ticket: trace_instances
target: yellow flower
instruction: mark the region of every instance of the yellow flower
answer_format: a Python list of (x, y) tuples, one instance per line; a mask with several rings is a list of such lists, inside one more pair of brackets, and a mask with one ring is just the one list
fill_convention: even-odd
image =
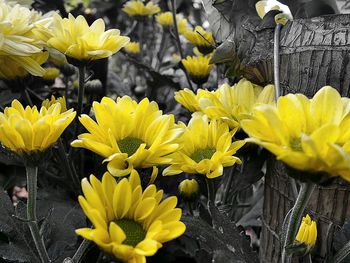
[(315, 245), (317, 237), (317, 229), (316, 222), (311, 220), (311, 218), (307, 213), (306, 217), (303, 217), (302, 222), (299, 229), (296, 237), (295, 240), (296, 243), (303, 243), (307, 246), (309, 250)]
[(189, 75), (192, 81), (198, 85), (201, 85), (207, 82), (210, 73), (213, 67), (213, 65), (209, 63), (211, 56), (197, 56), (199, 57), (193, 56), (187, 56), (186, 59), (182, 59), (182, 64)]
[(137, 42), (129, 42), (124, 48), (125, 51), (132, 54), (136, 54), (140, 53), (140, 44)]
[(49, 68), (45, 68), (45, 72), (43, 76), (41, 77), (45, 80), (54, 80), (59, 76), (60, 72), (61, 71), (57, 68), (51, 67)]
[(276, 14), (275, 19), (276, 23), (279, 23), (285, 25), (288, 20), (293, 20), (293, 17), (290, 10), (288, 6), (283, 4), (276, 0), (265, 0), (261, 1), (256, 2), (256, 10), (260, 18), (265, 18), (264, 17), (269, 11), (273, 10), (277, 10), (283, 12), (280, 14)]
[(32, 108), (28, 106), (24, 109), (22, 105), (19, 101), (15, 100), (12, 103), (11, 107), (6, 107), (4, 113), (0, 113), (0, 140), (3, 145), (13, 151), (20, 154), (24, 152), (29, 153), (46, 150), (54, 144), (69, 124), (71, 123), (74, 118), (76, 113), (71, 110), (61, 113), (61, 104), (59, 103), (54, 104), (47, 108), (42, 106), (39, 112), (35, 106)]
[[(164, 12), (156, 16), (156, 19), (157, 23), (163, 27), (168, 27), (173, 26), (173, 17), (172, 12)], [(177, 15), (177, 22), (178, 30), (179, 34), (180, 34), (184, 33), (187, 28), (187, 21), (185, 18), (181, 19), (180, 16)]]
[(82, 189), (85, 196), (79, 196), (79, 202), (85, 214), (93, 224), (94, 228), (87, 228), (77, 229), (76, 233), (81, 236), (96, 243), (100, 248), (123, 262), (132, 263), (146, 263), (146, 257), (154, 255), (163, 243), (170, 241), (182, 235), (185, 231), (186, 227), (180, 220), (182, 213), (181, 208), (176, 208), (177, 202), (177, 198), (172, 196), (162, 200), (163, 194), (163, 190), (158, 191), (155, 185), (149, 185), (143, 192), (140, 182), (140, 178), (136, 171), (133, 171), (129, 178), (124, 178), (118, 184), (115, 180), (109, 173), (105, 173), (101, 182), (93, 175), (90, 176), (90, 183), (86, 178), (82, 180)]
[(183, 33), (184, 37), (192, 44), (197, 47), (202, 54), (208, 54), (212, 52), (215, 46), (215, 42), (212, 33), (210, 32), (205, 31), (201, 26), (196, 26), (194, 30), (188, 29)]
[(234, 156), (237, 150), (244, 145), (244, 141), (233, 141), (232, 137), (234, 134), (234, 130), (231, 134), (227, 124), (216, 120), (208, 121), (206, 116), (193, 116), (187, 127), (183, 124), (185, 131), (182, 136), (178, 139), (182, 146), (178, 151), (170, 155), (171, 160), (171, 165), (164, 170), (163, 175), (167, 176), (179, 174), (183, 172), (194, 174), (203, 174), (208, 178), (214, 178), (223, 175), (223, 167), (231, 166), (237, 163), (241, 163), (240, 159)]
[(175, 92), (175, 100), (181, 104), (187, 109), (191, 112), (196, 112), (201, 111), (201, 109), (199, 105), (199, 100), (204, 97), (210, 97), (210, 96), (213, 92), (201, 89), (198, 89), (196, 94), (191, 90), (187, 88), (184, 89), (177, 92)]
[(28, 56), (14, 56), (10, 55), (8, 56), (4, 56), (0, 55), (0, 79), (5, 79), (10, 80), (21, 77), (25, 77), (29, 74), (36, 76), (43, 76), (45, 73), (45, 69), (40, 66), (47, 60), (49, 55), (48, 52), (42, 52)]
[(48, 27), (51, 22), (51, 18), (41, 16), (41, 14), (35, 11), (32, 11), (25, 7), (10, 4), (4, 1), (0, 1), (0, 31), (1, 39), (0, 58), (1, 62), (5, 62), (0, 64), (0, 78), (5, 79), (13, 79), (17, 77), (24, 77), (29, 73), (36, 76), (42, 76), (45, 71), (40, 65), (47, 59), (47, 53), (42, 51), (43, 50), (48, 32)]
[(61, 107), (61, 113), (63, 113), (67, 111), (66, 100), (64, 96), (63, 97), (59, 97), (56, 99), (52, 94), (50, 101), (49, 99), (45, 99), (42, 103), (42, 107), (46, 107), (48, 109), (54, 104), (59, 103)]
[(199, 185), (197, 181), (194, 179), (184, 179), (179, 185), (179, 191), (182, 197), (186, 200), (190, 200), (194, 198), (198, 193), (199, 189)]
[(153, 3), (154, 2), (150, 1), (145, 5), (142, 0), (129, 0), (124, 6), (122, 10), (130, 16), (140, 16), (140, 17), (153, 15), (161, 11), (158, 5)]
[(117, 52), (129, 42), (129, 37), (121, 36), (119, 29), (112, 29), (105, 31), (105, 25), (103, 19), (98, 19), (93, 22), (91, 26), (88, 25), (84, 17), (80, 15), (76, 18), (70, 14), (68, 18), (63, 18), (56, 14), (54, 17), (54, 24), (52, 30), (53, 37), (48, 40), (48, 46), (56, 49), (70, 58), (80, 61), (84, 61), (95, 60), (105, 58), (110, 56)]
[(201, 110), (203, 112), (211, 119), (221, 119), (226, 122), (227, 122), (231, 129), (240, 126), (241, 121), (250, 117), (255, 106), (262, 104), (274, 104), (274, 85), (269, 85), (264, 88), (254, 84), (245, 79), (241, 79), (236, 85), (232, 86), (225, 84), (221, 85), (214, 93), (211, 93), (205, 97), (198, 98), (198, 103)]
[(255, 108), (254, 113), (250, 120), (245, 120), (241, 121), (242, 128), (251, 137), (248, 141), (259, 144), (276, 155), (277, 159), (281, 160), (289, 166), (295, 169), (308, 172), (326, 172), (331, 176), (335, 176), (339, 175), (350, 182), (350, 99), (341, 97), (337, 90), (329, 86), (326, 86), (319, 90), (311, 100), (301, 94), (289, 94), (278, 99), (277, 106), (273, 105), (262, 105)]
[(103, 162), (108, 162), (107, 169), (115, 176), (123, 176), (128, 174), (135, 168), (143, 168), (152, 167), (163, 164), (167, 164), (171, 161), (168, 156), (172, 153), (179, 147), (178, 143), (174, 142), (181, 134), (184, 130), (174, 124), (174, 115), (163, 115), (156, 102), (151, 102), (146, 98), (138, 103), (127, 96), (121, 98), (117, 98), (117, 102), (105, 96), (100, 103), (94, 101), (93, 106), (96, 122), (86, 115), (81, 116), (80, 121), (88, 131), (90, 133), (81, 134), (72, 144), (73, 147), (82, 147), (90, 150), (106, 158)]

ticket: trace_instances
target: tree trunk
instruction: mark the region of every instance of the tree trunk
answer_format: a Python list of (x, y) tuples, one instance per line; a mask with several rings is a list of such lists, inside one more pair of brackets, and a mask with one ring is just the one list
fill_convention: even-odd
[[(350, 15), (337, 15), (305, 19), (295, 20), (284, 27), (281, 33), (281, 54), (280, 77), (282, 93), (303, 93), (310, 97), (323, 86), (330, 85), (339, 90), (342, 95), (350, 97), (350, 62), (349, 58), (350, 42)], [(267, 263), (280, 262), (281, 248), (279, 236), (284, 218), (288, 211), (292, 208), (295, 199), (293, 195), (289, 180), (284, 171), (281, 163), (272, 158), (268, 161), (265, 185), (265, 193), (264, 208), (262, 220), (263, 224), (260, 255), (261, 261)], [(306, 212), (310, 214), (313, 219), (317, 221), (318, 235), (316, 246), (313, 255), (313, 262), (326, 262), (326, 256), (331, 254), (334, 231), (343, 225), (344, 221), (350, 217), (349, 203), (350, 199), (350, 185), (338, 178), (333, 184), (327, 187), (318, 187), (313, 194)], [(268, 65), (272, 61), (267, 59)]]

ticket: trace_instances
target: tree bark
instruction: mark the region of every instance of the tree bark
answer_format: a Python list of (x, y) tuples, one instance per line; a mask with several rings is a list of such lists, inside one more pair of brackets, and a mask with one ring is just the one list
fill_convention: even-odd
[[(342, 95), (349, 97), (350, 93), (350, 62), (349, 58), (350, 44), (350, 15), (334, 15), (330, 16), (296, 20), (286, 25), (281, 32), (281, 51), (280, 78), (282, 94), (293, 93), (303, 93), (310, 97), (314, 95), (317, 90), (326, 85), (330, 85), (339, 90)], [(284, 218), (287, 213), (292, 207), (295, 200), (290, 185), (289, 180), (284, 171), (282, 164), (271, 157), (268, 163), (265, 184), (265, 192), (264, 209), (262, 219), (263, 226), (262, 231), (260, 257), (262, 262), (270, 263), (275, 262), (280, 262), (281, 248), (279, 236)], [(313, 255), (313, 262), (327, 262), (327, 256), (332, 254), (333, 235), (335, 230), (343, 225), (344, 221), (350, 217), (349, 203), (350, 199), (350, 184), (340, 179), (338, 179), (328, 187), (317, 187), (312, 196), (307, 211), (317, 223), (318, 235), (316, 246)], [(272, 61), (269, 54), (263, 62), (271, 68)], [(251, 57), (251, 61), (257, 60)]]

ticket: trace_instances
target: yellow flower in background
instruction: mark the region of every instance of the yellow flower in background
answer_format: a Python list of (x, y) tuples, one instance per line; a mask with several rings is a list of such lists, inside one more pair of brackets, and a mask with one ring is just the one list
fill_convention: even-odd
[(247, 141), (259, 144), (274, 154), (280, 160), (295, 169), (308, 172), (325, 172), (332, 176), (340, 176), (350, 182), (350, 98), (342, 98), (336, 89), (326, 86), (319, 90), (311, 100), (301, 94), (289, 94), (278, 99), (277, 106), (273, 105), (263, 105), (256, 107), (251, 118), (241, 121), (242, 128), (250, 137)]
[(0, 78), (5, 79), (13, 79), (19, 77), (23, 77), (29, 74), (37, 76), (41, 76), (46, 72), (40, 65), (46, 61), (47, 57), (47, 52), (43, 52), (44, 45), (46, 44), (47, 36), (49, 33), (48, 27), (50, 26), (52, 20), (50, 14), (43, 16), (39, 13), (17, 4), (14, 5), (2, 0), (0, 3), (0, 32), (1, 38), (0, 61), (6, 63), (0, 63)]
[(57, 68), (51, 67), (49, 68), (45, 68), (45, 72), (43, 76), (41, 77), (45, 80), (54, 80), (59, 76), (60, 72), (61, 71)]
[(303, 243), (307, 246), (309, 250), (314, 247), (315, 244), (317, 239), (317, 229), (316, 222), (311, 220), (311, 217), (307, 214), (304, 218), (303, 216), (302, 222), (299, 229), (296, 237), (295, 240), (296, 243)]
[(197, 196), (199, 190), (199, 186), (198, 182), (194, 179), (185, 179), (180, 183), (178, 188), (179, 188), (180, 195), (186, 200), (190, 200), (189, 201)]
[(216, 120), (208, 121), (207, 116), (193, 116), (187, 127), (183, 124), (185, 131), (178, 141), (182, 146), (178, 151), (170, 155), (171, 160), (171, 165), (163, 171), (163, 175), (167, 176), (179, 174), (183, 172), (194, 174), (202, 174), (209, 178), (214, 178), (223, 175), (223, 167), (233, 166), (236, 163), (241, 163), (240, 159), (234, 156), (233, 155), (246, 143), (243, 141), (233, 141), (233, 136), (235, 132), (231, 133), (227, 124)]
[(42, 76), (46, 73), (45, 69), (39, 66), (45, 63), (49, 56), (48, 52), (42, 52), (28, 56), (4, 56), (0, 55), (0, 79), (12, 80), (21, 77), (25, 77), (30, 74), (36, 76)]
[(124, 6), (122, 10), (130, 16), (141, 16), (139, 17), (150, 16), (156, 14), (160, 12), (160, 10), (159, 6), (151, 1), (150, 1), (145, 5), (143, 1), (139, 0), (129, 0)]
[(59, 103), (61, 107), (61, 113), (63, 113), (67, 111), (66, 100), (64, 96), (62, 97), (58, 97), (56, 100), (55, 96), (52, 95), (50, 99), (45, 99), (42, 103), (42, 107), (46, 107), (48, 109), (53, 105), (57, 103)]
[(105, 22), (101, 19), (97, 19), (90, 27), (82, 15), (75, 18), (70, 13), (68, 18), (63, 18), (56, 14), (54, 17), (52, 32), (53, 37), (48, 40), (48, 46), (56, 49), (70, 58), (80, 61), (87, 61), (105, 58), (110, 56), (117, 52), (129, 42), (129, 37), (121, 36), (119, 29), (112, 29), (105, 31)]
[(191, 90), (187, 88), (184, 89), (177, 92), (175, 92), (175, 100), (181, 104), (192, 113), (196, 112), (201, 111), (201, 109), (199, 105), (199, 100), (204, 97), (209, 97), (211, 96), (209, 95), (214, 93), (207, 90), (199, 89), (198, 89), (196, 94)]
[[(170, 27), (174, 25), (172, 12), (168, 11), (169, 12), (164, 12), (160, 14), (157, 15), (156, 18), (157, 23), (163, 27)], [(176, 19), (177, 21), (178, 30), (179, 34), (183, 34), (187, 28), (187, 19), (183, 18), (181, 18), (178, 14)]]
[(211, 56), (197, 56), (199, 57), (193, 56), (187, 56), (186, 59), (182, 59), (182, 64), (188, 73), (191, 80), (198, 85), (201, 85), (207, 82), (210, 73), (213, 67), (213, 64), (209, 64), (209, 62), (211, 58)]
[(132, 54), (136, 54), (140, 53), (140, 44), (137, 42), (129, 42), (124, 48), (124, 50), (128, 53)]
[(163, 244), (180, 236), (185, 232), (186, 227), (180, 220), (182, 213), (181, 208), (176, 208), (177, 200), (176, 196), (171, 196), (163, 200), (163, 190), (158, 191), (155, 185), (150, 185), (144, 190), (142, 190), (139, 176), (135, 170), (130, 175), (129, 179), (125, 178), (118, 182), (108, 173), (105, 173), (100, 182), (94, 175), (90, 175), (90, 183), (86, 178), (82, 180), (82, 189), (85, 196), (79, 196), (79, 202), (85, 214), (93, 224), (94, 228), (85, 228), (77, 229), (76, 233), (87, 239), (92, 241), (102, 249), (121, 261), (129, 263), (146, 262), (146, 257), (154, 255)]
[(263, 1), (258, 1), (256, 4), (256, 10), (259, 16), (263, 19), (266, 14), (270, 11), (275, 10), (280, 11), (283, 13), (275, 15), (275, 19), (276, 23), (279, 23), (285, 25), (288, 20), (293, 20), (293, 17), (290, 10), (288, 6), (283, 4), (276, 0), (265, 0)]
[(201, 110), (203, 112), (211, 119), (221, 119), (226, 122), (227, 122), (231, 129), (239, 127), (241, 121), (250, 117), (255, 106), (263, 104), (274, 104), (274, 85), (268, 85), (264, 88), (260, 86), (256, 85), (245, 79), (243, 79), (233, 86), (226, 84), (221, 85), (214, 93), (211, 93), (205, 97), (199, 98), (198, 103)]
[(205, 31), (201, 26), (196, 26), (194, 30), (188, 29), (183, 33), (184, 37), (192, 44), (197, 47), (202, 54), (208, 54), (212, 52), (215, 46), (215, 42), (212, 33), (210, 32)]
[(24, 108), (20, 102), (15, 99), (12, 103), (11, 107), (6, 107), (4, 113), (0, 113), (0, 140), (3, 145), (13, 151), (20, 154), (24, 152), (27, 153), (34, 153), (38, 151), (44, 151), (53, 145), (68, 126), (74, 118), (76, 113), (71, 108), (69, 111), (61, 112), (61, 103), (56, 103), (47, 108), (42, 106), (39, 112), (36, 107), (28, 107)]
[(117, 102), (105, 96), (100, 103), (94, 101), (93, 105), (96, 121), (92, 120), (88, 115), (81, 115), (80, 121), (89, 133), (80, 134), (77, 139), (72, 144), (73, 147), (80, 147), (88, 149), (100, 155), (105, 158), (104, 162), (108, 162), (107, 168), (109, 172), (115, 176), (123, 176), (129, 174), (133, 169), (142, 168), (154, 167), (158, 165), (170, 163), (169, 154), (173, 153), (179, 146), (175, 140), (182, 134), (183, 130), (175, 124), (173, 115), (163, 115), (156, 102), (151, 102), (146, 98), (138, 103), (127, 96), (117, 98)]

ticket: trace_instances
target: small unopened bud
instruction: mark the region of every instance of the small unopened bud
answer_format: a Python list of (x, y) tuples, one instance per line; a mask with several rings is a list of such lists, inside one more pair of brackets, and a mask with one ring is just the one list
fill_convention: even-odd
[(302, 244), (306, 245), (306, 249), (305, 254), (309, 252), (314, 246), (316, 242), (317, 236), (317, 229), (316, 222), (311, 220), (311, 217), (307, 214), (304, 218), (303, 216), (302, 222), (298, 231), (295, 241), (296, 244)]
[(102, 82), (98, 79), (92, 79), (94, 80), (87, 81), (85, 84), (86, 93), (89, 94), (100, 94), (102, 91)]
[(180, 194), (183, 198), (183, 199), (188, 201), (192, 200), (196, 198), (198, 194), (199, 186), (198, 182), (194, 179), (184, 179), (179, 185), (179, 190)]

